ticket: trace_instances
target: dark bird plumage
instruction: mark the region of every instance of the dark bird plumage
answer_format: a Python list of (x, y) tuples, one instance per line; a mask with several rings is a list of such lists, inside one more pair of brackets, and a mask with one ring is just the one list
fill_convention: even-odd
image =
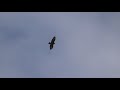
[(52, 49), (55, 43), (56, 37), (54, 36), (52, 40), (50, 40), (52, 41), (47, 44), (50, 44), (50, 51)]

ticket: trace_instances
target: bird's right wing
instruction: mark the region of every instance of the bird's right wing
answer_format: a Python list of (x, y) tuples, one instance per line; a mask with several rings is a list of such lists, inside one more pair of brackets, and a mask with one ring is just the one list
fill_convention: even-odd
[(53, 44), (51, 44), (50, 47), (51, 50), (53, 48)]

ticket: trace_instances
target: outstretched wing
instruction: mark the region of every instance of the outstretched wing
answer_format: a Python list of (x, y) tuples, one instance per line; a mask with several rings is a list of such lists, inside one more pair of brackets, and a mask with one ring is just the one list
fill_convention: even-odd
[(50, 51), (53, 47), (53, 44), (50, 44)]
[(56, 39), (55, 35), (51, 41), (53, 43), (54, 43)]

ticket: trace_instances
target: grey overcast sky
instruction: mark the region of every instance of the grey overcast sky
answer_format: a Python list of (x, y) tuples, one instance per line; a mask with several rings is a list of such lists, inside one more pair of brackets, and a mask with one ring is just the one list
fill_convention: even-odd
[[(120, 77), (120, 12), (0, 12), (0, 77), (14, 77), (43, 78), (71, 78), (104, 77)], [(56, 36), (56, 43), (53, 49), (49, 50), (48, 42), (54, 37), (52, 36)]]

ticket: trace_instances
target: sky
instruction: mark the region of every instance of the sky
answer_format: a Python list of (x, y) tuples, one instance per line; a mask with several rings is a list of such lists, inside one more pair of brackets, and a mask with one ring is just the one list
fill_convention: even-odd
[[(0, 78), (120, 78), (120, 12), (0, 12)], [(56, 35), (56, 39), (54, 47), (51, 51), (49, 48), (49, 41)]]

